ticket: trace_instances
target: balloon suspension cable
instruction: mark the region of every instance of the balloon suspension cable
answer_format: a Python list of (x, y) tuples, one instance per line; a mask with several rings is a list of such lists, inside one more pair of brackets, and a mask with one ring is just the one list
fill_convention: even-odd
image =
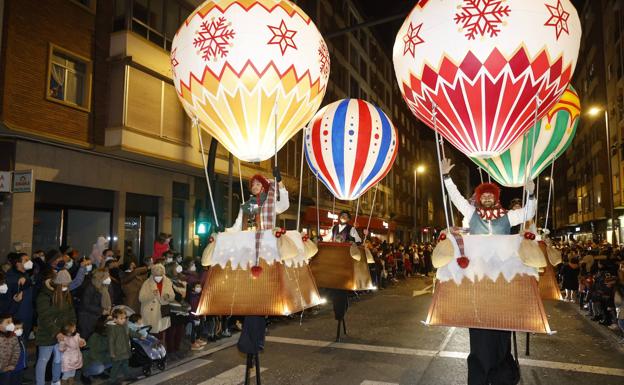
[[(453, 205), (450, 199), (450, 196), (447, 195), (448, 202), (448, 206), (450, 221), (452, 227), (455, 227)], [(439, 135), (439, 145), (441, 150), (442, 158), (446, 159), (444, 144), (444, 139), (440, 133)]]
[[(536, 130), (531, 129), (532, 133), (531, 144), (531, 148), (530, 161), (527, 157), (528, 148), (525, 151), (525, 159), (529, 166), (528, 173), (525, 163), (525, 181), (523, 189), (524, 216), (524, 219), (521, 228), (524, 229), (528, 216), (528, 205), (529, 193), (526, 189), (526, 186), (529, 180), (532, 179), (531, 176), (535, 162), (534, 156), (535, 152), (536, 140), (537, 133)], [(538, 114), (542, 101), (537, 97), (534, 116), (534, 120), (532, 128), (535, 128), (538, 122)]]
[(477, 167), (478, 169), (479, 174), (480, 178), (480, 183), (483, 184), (483, 176), (481, 167)]
[(331, 213), (332, 211), (332, 225), (334, 224), (335, 220), (334, 218), (335, 214), (335, 210), (336, 198), (334, 194), (333, 198), (332, 209)]
[(371, 222), (372, 216), (374, 212), (375, 205), (377, 192), (378, 188), (380, 182), (378, 182), (375, 187), (371, 208), (367, 224), (365, 236), (365, 241), (369, 236), (369, 230)]
[[(553, 163), (551, 165), (550, 177), (549, 182), (549, 190), (547, 202), (546, 215), (545, 220), (544, 229), (548, 229), (548, 225), (550, 210), (551, 198), (551, 194), (555, 194), (553, 193), (554, 185), (553, 177), (554, 165), (555, 163), (553, 159)], [(553, 199), (554, 201), (554, 196)]]
[(237, 158), (238, 162), (239, 184), (240, 182), (241, 206), (246, 201), (244, 193), (242, 176), (241, 165), (240, 159)]
[(192, 119), (192, 124), (197, 130), (198, 138), (199, 136), (200, 149), (205, 176), (212, 210), (213, 215), (215, 222), (216, 228), (219, 228), (219, 223), (216, 212), (212, 191), (210, 180), (208, 173), (207, 164), (205, 156), (203, 141), (201, 133), (201, 130), (198, 117), (194, 116)]
[[(357, 220), (359, 212), (360, 201), (360, 197), (358, 197), (356, 204), (356, 208), (355, 215), (354, 219), (353, 226), (357, 227)], [(355, 191), (359, 191), (361, 190), (361, 186), (362, 176), (359, 177), (357, 185), (359, 189)]]
[[(278, 96), (276, 96), (274, 107), (274, 163), (274, 167), (276, 168), (278, 167), (277, 156), (278, 151), (277, 142), (278, 127), (277, 118), (277, 108)], [(279, 188), (277, 178), (276, 176), (274, 182), (275, 183), (274, 190), (274, 197), (276, 203), (280, 198)], [(276, 223), (277, 214), (275, 210), (273, 210), (273, 227), (275, 227)]]
[(321, 240), (320, 235), (320, 218), (319, 197), (319, 185), (318, 172), (317, 170), (315, 177), (316, 175), (316, 201), (317, 221), (317, 239)]
[(446, 228), (449, 229), (449, 220), (446, 195), (444, 183), (444, 177), (442, 171), (442, 167), (441, 162), (442, 160), (440, 156), (440, 149), (438, 145), (437, 146), (439, 134), (437, 130), (437, 122), (436, 118), (437, 110), (437, 105), (433, 104), (433, 109), (432, 114), (434, 129), (436, 144), (436, 150), (437, 154), (438, 166), (440, 176), (441, 192), (443, 196), (443, 202), (444, 212), (445, 216)]
[(300, 226), (302, 195), (303, 176), (304, 164), (305, 140), (305, 135), (306, 127), (302, 131), (301, 160), (299, 178), (299, 194), (298, 199), (297, 222), (297, 226), (296, 228), (299, 233), (301, 231)]

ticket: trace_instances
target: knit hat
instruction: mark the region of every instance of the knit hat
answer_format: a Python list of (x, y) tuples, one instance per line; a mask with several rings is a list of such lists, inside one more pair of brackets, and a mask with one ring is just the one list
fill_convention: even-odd
[(54, 284), (59, 285), (69, 285), (72, 281), (71, 277), (68, 271), (64, 269), (59, 271), (58, 271), (55, 278), (54, 279)]

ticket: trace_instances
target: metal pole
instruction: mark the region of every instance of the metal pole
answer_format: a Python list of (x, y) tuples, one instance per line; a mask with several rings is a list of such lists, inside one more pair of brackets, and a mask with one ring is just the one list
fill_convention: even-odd
[(414, 225), (413, 233), (414, 235), (413, 242), (416, 242), (417, 234), (417, 215), (418, 211), (417, 200), (417, 171), (415, 168), (414, 173), (414, 220), (413, 227)]
[(617, 241), (617, 236), (615, 228), (614, 208), (613, 187), (613, 180), (612, 167), (611, 160), (612, 160), (611, 149), (608, 113), (607, 107), (606, 105), (604, 111), (605, 127), (606, 141), (607, 151), (608, 173), (609, 188), (610, 206), (610, 213), (612, 232), (612, 238), (611, 243), (616, 245)]

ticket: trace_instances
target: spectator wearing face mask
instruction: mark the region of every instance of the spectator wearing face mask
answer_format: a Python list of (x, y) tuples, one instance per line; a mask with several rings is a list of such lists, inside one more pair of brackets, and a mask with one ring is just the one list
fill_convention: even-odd
[(154, 264), (151, 268), (151, 277), (145, 281), (141, 287), (139, 294), (139, 300), (141, 304), (141, 314), (145, 325), (151, 326), (151, 333), (157, 335), (160, 340), (164, 341), (165, 330), (170, 327), (170, 319), (167, 313), (165, 316), (161, 312), (162, 306), (167, 305), (174, 300), (175, 296), (171, 280), (165, 276), (165, 269), (163, 265), (159, 264)]
[(195, 314), (197, 310), (201, 296), (202, 287), (200, 282), (196, 281), (194, 284), (190, 285), (192, 288), (187, 295), (188, 301), (191, 306), (191, 314), (190, 321), (192, 325), (191, 338), (191, 350), (200, 350), (207, 342), (200, 338), (202, 331), (204, 327), (204, 317)]
[(23, 253), (12, 253), (7, 257), (11, 266), (10, 270), (6, 274), (6, 282), (8, 286), (8, 292), (11, 298), (15, 303), (14, 317), (24, 322), (24, 333), (28, 336), (32, 328), (34, 317), (34, 284), (31, 273), (33, 267), (33, 263), (27, 254)]
[(143, 284), (147, 278), (148, 268), (147, 266), (136, 267), (135, 262), (131, 262), (125, 266), (121, 275), (121, 287), (123, 294), (123, 303), (132, 309), (135, 313), (139, 313), (140, 311), (139, 292)]
[[(170, 314), (171, 322), (171, 326), (168, 330), (166, 335), (165, 344), (168, 354), (173, 354), (175, 355), (180, 352), (181, 342), (184, 336), (185, 327), (188, 322), (189, 318), (188, 314), (181, 314), (177, 311)], [(182, 273), (183, 269), (182, 266), (175, 262), (172, 262), (165, 265), (166, 276), (171, 280), (174, 293), (174, 299), (179, 304), (186, 302), (187, 283)]]
[(152, 258), (155, 263), (158, 260), (162, 257), (164, 253), (170, 250), (170, 246), (171, 234), (164, 233), (160, 233), (158, 237), (155, 241), (153, 247), (153, 253)]
[(23, 323), (21, 320), (13, 318), (13, 322), (15, 326), (14, 333), (18, 340), (20, 351), (20, 355), (17, 363), (14, 369), (11, 373), (9, 385), (22, 385), (26, 382), (23, 380), (23, 375), (26, 368), (28, 360), (27, 355), (26, 345), (24, 341), (24, 334)]
[(0, 268), (0, 314), (15, 314), (17, 307), (17, 303), (12, 297), (9, 293), (8, 285), (5, 279), (5, 273)]
[(71, 295), (69, 291), (69, 286), (71, 283), (70, 273), (63, 269), (57, 272), (55, 276), (44, 281), (43, 286), (36, 299), (36, 306), (39, 327), (36, 334), (35, 342), (38, 347), (38, 357), (36, 367), (36, 385), (45, 385), (45, 379), (46, 367), (53, 354), (54, 355), (52, 367), (52, 385), (59, 385), (61, 376), (61, 354), (58, 343), (63, 335), (59, 332), (63, 326), (71, 322), (76, 322), (76, 316)]
[(84, 289), (81, 301), (81, 306), (78, 312), (78, 326), (83, 338), (88, 339), (93, 332), (96, 322), (100, 316), (109, 314), (112, 308), (112, 304), (108, 288), (111, 282), (111, 277), (106, 269), (97, 269), (93, 274), (89, 284)]
[(0, 315), (0, 384), (11, 384), (11, 374), (15, 369), (19, 361), (20, 353), (20, 347), (18, 339), (14, 334), (15, 328), (11, 315), (7, 314)]
[(114, 259), (105, 262), (105, 267), (108, 271), (111, 279), (111, 282), (108, 287), (109, 292), (111, 300), (113, 307), (119, 305), (123, 304), (123, 293), (121, 285), (121, 270), (119, 267), (119, 262)]

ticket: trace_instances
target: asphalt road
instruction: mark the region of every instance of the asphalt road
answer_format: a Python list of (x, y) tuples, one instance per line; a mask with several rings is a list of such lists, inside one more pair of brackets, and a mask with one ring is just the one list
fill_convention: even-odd
[[(469, 350), (467, 330), (458, 328), (428, 327), (422, 324), (431, 299), (429, 279), (411, 278), (373, 294), (365, 294), (352, 301), (347, 317), (348, 335), (339, 343), (334, 343), (336, 327), (330, 305), (326, 305), (317, 314), (306, 313), (300, 318), (275, 322), (270, 327), (265, 352), (260, 355), (261, 379), (265, 385), (319, 384), (338, 385), (383, 385), (402, 384), (445, 385), (466, 383), (466, 355)], [(531, 335), (530, 356), (525, 355), (525, 334), (518, 335), (518, 346), (521, 360), (522, 384), (530, 385), (554, 384), (561, 385), (624, 384), (624, 351), (602, 326), (596, 325), (577, 311), (576, 305), (560, 302), (546, 302), (545, 306), (554, 335)], [(222, 347), (207, 346), (211, 351), (200, 352), (180, 365), (140, 381), (134, 384), (201, 385), (243, 384), (245, 358), (234, 346), (236, 338), (221, 341)]]

